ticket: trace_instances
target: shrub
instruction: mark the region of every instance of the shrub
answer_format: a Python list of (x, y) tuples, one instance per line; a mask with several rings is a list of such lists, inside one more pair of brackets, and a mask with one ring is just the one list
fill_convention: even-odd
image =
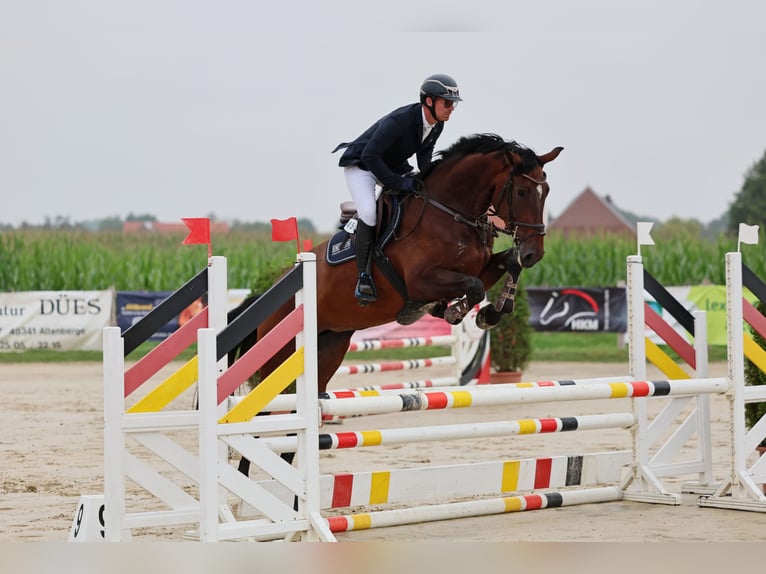
[[(515, 307), (513, 313), (504, 317), (497, 326), (490, 330), (490, 362), (496, 371), (523, 371), (528, 365), (531, 359), (533, 330), (529, 322), (530, 312), (526, 291), (520, 282), (516, 288)], [(501, 292), (505, 281), (502, 279), (491, 288), (487, 295), (491, 304), (493, 304)]]

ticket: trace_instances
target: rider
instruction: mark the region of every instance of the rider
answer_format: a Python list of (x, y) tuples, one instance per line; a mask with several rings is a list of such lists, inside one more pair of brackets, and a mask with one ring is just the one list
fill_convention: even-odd
[(355, 290), (355, 296), (361, 306), (376, 301), (377, 295), (371, 274), (371, 255), (376, 237), (376, 183), (386, 188), (410, 193), (415, 189), (412, 167), (407, 161), (413, 154), (417, 154), (418, 167), (421, 172), (431, 164), (435, 143), (458, 102), (462, 101), (456, 81), (446, 74), (436, 74), (425, 78), (420, 89), (420, 102), (399, 107), (377, 121), (352, 142), (339, 144), (332, 152), (346, 148), (338, 163), (344, 170), (345, 178), (358, 215), (356, 234), (356, 258), (359, 277)]

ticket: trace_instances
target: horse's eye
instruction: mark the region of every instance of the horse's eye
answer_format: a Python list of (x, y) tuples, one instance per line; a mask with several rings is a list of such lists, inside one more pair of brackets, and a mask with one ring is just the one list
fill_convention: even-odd
[(528, 191), (526, 187), (521, 187), (517, 190), (519, 198), (520, 197), (524, 197)]

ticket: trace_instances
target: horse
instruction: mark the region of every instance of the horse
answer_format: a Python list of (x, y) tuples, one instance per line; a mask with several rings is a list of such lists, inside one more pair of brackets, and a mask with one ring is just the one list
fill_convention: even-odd
[[(480, 309), (476, 321), (481, 329), (490, 329), (512, 310), (516, 284), (523, 269), (532, 267), (543, 258), (545, 229), (543, 211), (549, 188), (544, 166), (558, 157), (564, 147), (557, 147), (542, 156), (514, 141), (507, 141), (495, 134), (484, 133), (461, 137), (450, 147), (437, 153), (433, 164), (417, 176), (416, 191), (400, 197), (400, 220), (385, 248), (375, 247), (373, 272), (378, 298), (371, 304), (360, 306), (353, 295), (358, 272), (353, 262), (331, 265), (326, 257), (328, 241), (321, 243), (311, 250), (316, 254), (317, 297), (318, 391), (325, 393), (329, 380), (343, 361), (354, 331), (394, 321), (408, 325), (428, 313), (456, 325), (477, 304), (483, 300), (487, 289), (507, 274), (505, 289), (499, 300)], [(289, 344), (260, 368), (261, 379), (283, 362), (293, 350), (295, 344)], [(260, 339), (292, 309), (291, 301), (256, 328)], [(512, 240), (512, 247), (494, 254), (492, 249), (498, 234), (508, 235)], [(379, 209), (378, 238), (384, 229), (380, 214), (386, 209)], [(379, 201), (391, 200), (390, 194), (384, 190)], [(495, 225), (498, 217), (504, 226)]]

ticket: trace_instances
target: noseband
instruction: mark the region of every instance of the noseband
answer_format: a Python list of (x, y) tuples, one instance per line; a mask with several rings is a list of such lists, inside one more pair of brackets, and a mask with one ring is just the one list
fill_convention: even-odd
[[(503, 187), (503, 194), (508, 204), (509, 212), (511, 219), (504, 228), (497, 230), (511, 237), (514, 242), (517, 246), (526, 241), (534, 237), (546, 235), (544, 224), (527, 223), (514, 219), (513, 206), (513, 167)], [(527, 174), (519, 174), (523, 177), (533, 182), (539, 187), (545, 184), (545, 180), (538, 180)], [(523, 228), (530, 229), (534, 231), (522, 239), (517, 236), (519, 228)]]

